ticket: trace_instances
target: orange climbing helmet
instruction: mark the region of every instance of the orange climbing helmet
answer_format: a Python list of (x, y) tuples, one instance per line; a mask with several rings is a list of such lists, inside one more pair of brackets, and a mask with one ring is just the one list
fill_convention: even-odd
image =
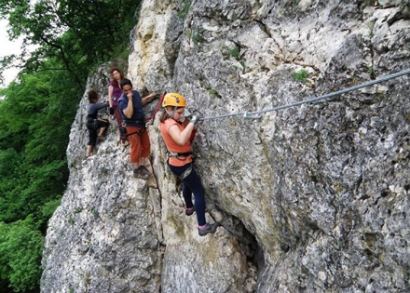
[(182, 107), (186, 107), (186, 103), (185, 98), (181, 95), (177, 93), (167, 93), (164, 98), (162, 106), (164, 107), (171, 106)]

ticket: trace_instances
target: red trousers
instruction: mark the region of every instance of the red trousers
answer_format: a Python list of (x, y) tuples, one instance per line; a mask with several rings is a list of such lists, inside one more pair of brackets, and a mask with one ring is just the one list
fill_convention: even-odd
[[(140, 158), (148, 158), (150, 153), (150, 142), (148, 134), (144, 127), (135, 127), (127, 126), (126, 128), (127, 134), (132, 134), (128, 136), (128, 140), (130, 144), (130, 159), (131, 163), (139, 163)], [(140, 134), (134, 133), (138, 130)]]

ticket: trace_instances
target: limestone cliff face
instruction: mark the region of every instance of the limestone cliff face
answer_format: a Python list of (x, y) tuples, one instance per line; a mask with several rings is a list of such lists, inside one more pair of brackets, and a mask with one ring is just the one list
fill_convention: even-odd
[[(241, 116), (203, 121), (199, 125), (194, 147), (196, 156), (195, 165), (206, 189), (208, 220), (222, 222), (216, 234), (198, 237), (195, 217), (185, 217), (183, 200), (174, 177), (167, 168), (165, 150), (160, 137), (157, 121), (148, 128), (152, 146), (150, 167), (155, 175), (146, 181), (132, 178), (127, 149), (117, 145), (118, 131), (113, 120), (106, 140), (99, 145), (94, 156), (84, 161), (86, 138), (84, 97), (73, 125), (67, 152), (71, 174), (61, 205), (50, 220), (43, 260), (42, 292), (261, 292), (410, 292), (410, 194), (410, 118), (409, 101), (410, 79), (407, 75), (321, 102), (263, 114), (260, 119), (245, 119)], [(141, 92), (177, 91), (185, 96), (191, 112), (207, 117), (248, 111), (254, 112), (326, 94), (410, 68), (410, 2), (405, 0), (361, 1), (258, 1), (248, 0), (224, 1), (155, 0), (144, 1), (135, 33), (127, 76)], [(89, 79), (89, 86), (101, 92), (107, 99), (108, 70), (102, 67)]]

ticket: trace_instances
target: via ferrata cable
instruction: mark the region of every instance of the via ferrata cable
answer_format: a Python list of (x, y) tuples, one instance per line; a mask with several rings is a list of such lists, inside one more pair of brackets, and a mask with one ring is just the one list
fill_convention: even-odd
[(258, 119), (261, 117), (256, 115), (263, 114), (269, 112), (276, 111), (305, 104), (311, 103), (335, 97), (345, 93), (353, 91), (376, 84), (390, 80), (410, 73), (410, 68), (375, 80), (374, 80), (361, 84), (344, 89), (317, 97), (305, 100), (283, 105), (272, 108), (251, 112), (241, 112), (222, 115), (209, 117), (200, 117), (199, 120), (201, 121), (226, 118), (236, 116), (243, 116), (243, 118)]

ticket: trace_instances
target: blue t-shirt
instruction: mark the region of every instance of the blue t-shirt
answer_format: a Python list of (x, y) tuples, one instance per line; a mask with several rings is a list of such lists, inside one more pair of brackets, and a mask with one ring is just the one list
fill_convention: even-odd
[(91, 119), (97, 119), (98, 113), (98, 111), (109, 106), (109, 103), (107, 102), (105, 103), (90, 103), (87, 107), (87, 117)]
[(127, 108), (128, 104), (128, 97), (126, 97), (123, 93), (121, 96), (118, 102), (118, 106), (120, 110), (123, 120), (127, 126), (145, 127), (145, 119), (142, 104), (142, 99), (139, 93), (135, 90), (132, 91), (133, 95), (133, 114), (131, 118), (128, 118), (124, 115), (123, 111)]

